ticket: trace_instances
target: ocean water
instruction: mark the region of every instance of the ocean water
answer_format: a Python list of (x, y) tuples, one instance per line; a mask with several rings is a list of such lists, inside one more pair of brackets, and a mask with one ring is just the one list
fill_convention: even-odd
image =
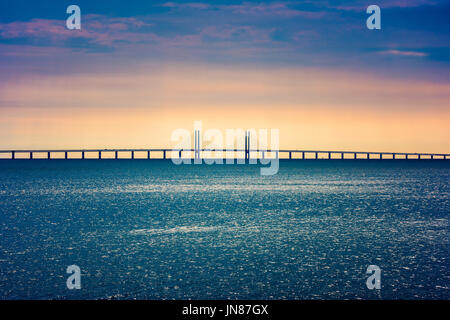
[[(0, 167), (0, 299), (312, 299), (450, 299), (450, 275), (449, 217), (450, 209), (450, 161), (373, 161), (357, 160), (281, 161), (279, 173), (273, 176), (260, 176), (258, 165), (174, 165), (171, 161), (155, 160), (35, 160), (2, 160)], [(381, 267), (381, 290), (368, 290), (366, 269), (370, 264)], [(66, 267), (73, 264), (81, 268), (81, 290), (68, 290)]]

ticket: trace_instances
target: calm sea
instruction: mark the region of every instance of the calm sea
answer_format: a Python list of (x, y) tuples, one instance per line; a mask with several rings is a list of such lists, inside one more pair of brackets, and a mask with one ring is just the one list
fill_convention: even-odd
[[(260, 176), (258, 165), (174, 165), (171, 161), (155, 160), (35, 160), (2, 160), (0, 167), (0, 299), (96, 299), (100, 298), (141, 299), (450, 299), (450, 275), (449, 217), (450, 209), (450, 161), (376, 161), (354, 160), (337, 161), (281, 161), (279, 174), (272, 176)], [(74, 264), (81, 268), (81, 290), (69, 290), (66, 286), (66, 267)], [(370, 264), (381, 267), (381, 290), (368, 290), (366, 269)]]

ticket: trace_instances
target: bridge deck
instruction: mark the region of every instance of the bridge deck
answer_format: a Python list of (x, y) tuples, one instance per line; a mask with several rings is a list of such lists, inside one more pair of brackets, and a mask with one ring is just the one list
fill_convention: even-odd
[[(147, 159), (152, 159), (151, 154), (155, 152), (163, 152), (163, 159), (167, 159), (167, 154), (177, 153), (177, 158), (181, 158), (182, 153), (188, 152), (193, 153), (195, 158), (201, 158), (203, 152), (216, 152), (216, 157), (223, 157), (230, 153), (239, 153), (243, 152), (246, 159), (250, 158), (253, 153), (254, 157), (251, 158), (265, 158), (269, 153), (271, 157), (279, 157), (280, 154), (287, 154), (289, 159), (296, 160), (300, 159), (401, 159), (424, 159), (450, 159), (450, 154), (440, 153), (399, 152), (350, 151), (324, 150), (311, 150), (291, 149), (269, 150), (245, 148), (246, 149), (212, 149), (204, 148), (179, 150), (163, 148), (139, 148), (135, 149), (131, 148), (120, 148), (116, 149), (28, 149), (6, 150), (0, 150), (0, 154), (9, 154), (9, 157), (1, 159), (17, 159), (16, 154), (28, 155), (28, 159), (35, 159), (34, 154), (46, 154), (48, 159), (52, 159), (51, 155), (55, 153), (59, 154), (64, 153), (64, 159), (80, 159), (79, 157), (74, 157), (73, 153), (81, 154), (81, 159), (86, 159), (85, 157), (86, 153), (91, 154), (90, 160), (92, 157), (92, 153), (97, 153), (97, 159), (102, 159), (102, 153), (114, 153), (114, 159), (125, 159), (119, 156), (119, 152), (131, 152), (131, 159), (135, 159), (135, 152), (147, 152)], [(239, 158), (236, 154), (232, 158)], [(350, 155), (353, 157), (345, 157), (345, 155)], [(297, 154), (296, 159), (292, 156)], [(222, 155), (217, 155), (217, 153), (222, 153)], [(71, 157), (68, 156), (72, 153)], [(376, 157), (370, 157), (375, 155)]]

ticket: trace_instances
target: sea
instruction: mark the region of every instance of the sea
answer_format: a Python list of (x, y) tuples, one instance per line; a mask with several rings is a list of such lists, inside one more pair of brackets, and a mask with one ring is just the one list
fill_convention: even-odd
[[(246, 164), (222, 165), (175, 165), (169, 160), (0, 160), (0, 299), (270, 299), (450, 299), (450, 161), (440, 160), (280, 160), (279, 173), (262, 177), (259, 165)], [(74, 265), (80, 268), (80, 289), (69, 289), (67, 268)], [(369, 265), (379, 269), (379, 289), (367, 286), (372, 274)]]

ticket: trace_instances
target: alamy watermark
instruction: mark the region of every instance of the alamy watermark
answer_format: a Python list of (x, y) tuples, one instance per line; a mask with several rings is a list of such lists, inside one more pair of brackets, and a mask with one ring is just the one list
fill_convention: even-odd
[(81, 270), (79, 266), (75, 265), (71, 265), (67, 267), (66, 273), (71, 274), (67, 279), (66, 284), (67, 288), (71, 290), (76, 289), (81, 289)]
[[(172, 150), (171, 158), (173, 163), (177, 165), (184, 164), (235, 164), (233, 163), (242, 164), (246, 163), (251, 164), (259, 164), (263, 165), (260, 170), (261, 175), (273, 175), (277, 173), (279, 169), (279, 129), (270, 129), (270, 135), (268, 129), (251, 129), (247, 130), (241, 129), (226, 129), (225, 132), (215, 128), (210, 128), (202, 132), (202, 121), (194, 121), (194, 145), (192, 142), (192, 131), (182, 128), (177, 129), (172, 132), (171, 141), (176, 143)], [(190, 157), (183, 157), (183, 155), (188, 153), (194, 152), (194, 160)], [(244, 154), (244, 157), (238, 157), (237, 154)], [(270, 136), (270, 149), (268, 147), (268, 142)]]
[(366, 285), (369, 290), (377, 289), (381, 289), (381, 268), (376, 265), (369, 265), (366, 271), (367, 274), (372, 274), (367, 278)]
[(368, 14), (372, 14), (367, 18), (366, 25), (369, 30), (373, 30), (375, 29), (380, 30), (381, 28), (381, 10), (379, 6), (375, 5), (371, 5), (367, 7), (366, 12)]
[(68, 14), (72, 14), (67, 18), (66, 23), (66, 25), (67, 29), (72, 30), (77, 29), (75, 30), (80, 30), (81, 28), (81, 10), (79, 6), (77, 5), (71, 5), (67, 7), (66, 12)]

